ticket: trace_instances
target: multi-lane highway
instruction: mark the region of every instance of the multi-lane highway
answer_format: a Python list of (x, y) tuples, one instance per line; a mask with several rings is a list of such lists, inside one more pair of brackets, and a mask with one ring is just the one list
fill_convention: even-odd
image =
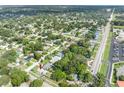
[(107, 40), (111, 27), (111, 24), (110, 24), (112, 20), (114, 11), (116, 9), (113, 9), (112, 13), (107, 24), (104, 28), (104, 29), (103, 33), (104, 31), (102, 38), (99, 49), (98, 48), (97, 54), (93, 63), (91, 70), (92, 70), (92, 74), (95, 75), (96, 75), (99, 69), (99, 67), (102, 62), (102, 56), (104, 52)]

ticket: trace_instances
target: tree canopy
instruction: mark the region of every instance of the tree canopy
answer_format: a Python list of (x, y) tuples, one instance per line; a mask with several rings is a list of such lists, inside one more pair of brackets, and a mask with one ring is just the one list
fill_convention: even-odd
[(119, 76), (119, 80), (124, 81), (124, 75), (120, 75), (122, 76)]
[(103, 74), (99, 73), (97, 73), (96, 78), (95, 76), (93, 86), (98, 87), (104, 87), (105, 85), (105, 76)]
[(30, 84), (30, 87), (41, 87), (43, 83), (43, 80), (37, 79), (33, 80)]
[(66, 75), (64, 71), (63, 73), (61, 70), (57, 70), (53, 72), (51, 76), (52, 79), (58, 81), (66, 79)]
[(19, 86), (21, 83), (26, 82), (29, 80), (29, 77), (26, 72), (22, 71), (18, 69), (13, 69), (11, 72), (10, 78), (11, 76), (11, 82), (13, 86)]

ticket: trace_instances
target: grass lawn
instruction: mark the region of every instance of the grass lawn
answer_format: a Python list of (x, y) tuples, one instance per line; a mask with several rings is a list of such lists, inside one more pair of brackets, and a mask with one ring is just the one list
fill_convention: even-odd
[(45, 64), (49, 62), (51, 60), (47, 59), (44, 59), (46, 60), (43, 60), (42, 64)]
[(31, 71), (35, 73), (38, 73), (37, 69), (39, 68), (35, 67), (31, 70)]
[(108, 61), (110, 49), (111, 42), (112, 36), (112, 32), (110, 32), (109, 35), (106, 45), (103, 57), (103, 59), (105, 62)]
[(123, 60), (122, 62), (120, 62), (116, 64), (114, 64), (114, 67), (115, 69), (120, 67), (124, 65), (124, 64)]
[(118, 29), (124, 29), (124, 26), (113, 26), (113, 28)]
[(32, 65), (34, 63), (29, 62), (25, 64), (28, 66), (28, 67)]
[(103, 57), (103, 62), (100, 69), (100, 73), (106, 76), (107, 68), (107, 61), (108, 63), (110, 49), (112, 36), (112, 32), (109, 32), (109, 34), (106, 45)]
[(100, 69), (100, 73), (104, 75), (105, 76), (106, 76), (107, 68), (107, 62), (106, 62), (102, 64)]
[(124, 20), (115, 18), (113, 21), (116, 22), (124, 22)]

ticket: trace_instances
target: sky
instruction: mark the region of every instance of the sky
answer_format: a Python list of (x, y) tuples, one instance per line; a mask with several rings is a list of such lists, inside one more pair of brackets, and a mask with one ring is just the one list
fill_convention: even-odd
[(0, 0), (0, 5), (124, 5), (124, 0)]

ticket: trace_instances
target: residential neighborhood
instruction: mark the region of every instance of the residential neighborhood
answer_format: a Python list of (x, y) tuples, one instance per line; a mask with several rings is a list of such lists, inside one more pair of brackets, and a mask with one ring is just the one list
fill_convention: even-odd
[(120, 87), (122, 82), (124, 82), (124, 36), (124, 24), (123, 9), (115, 6), (114, 7), (108, 6), (105, 7), (101, 6), (66, 6), (66, 9), (61, 6), (49, 6), (24, 6), (20, 7), (16, 6), (11, 6), (1, 7), (0, 12), (0, 86), (3, 87)]

